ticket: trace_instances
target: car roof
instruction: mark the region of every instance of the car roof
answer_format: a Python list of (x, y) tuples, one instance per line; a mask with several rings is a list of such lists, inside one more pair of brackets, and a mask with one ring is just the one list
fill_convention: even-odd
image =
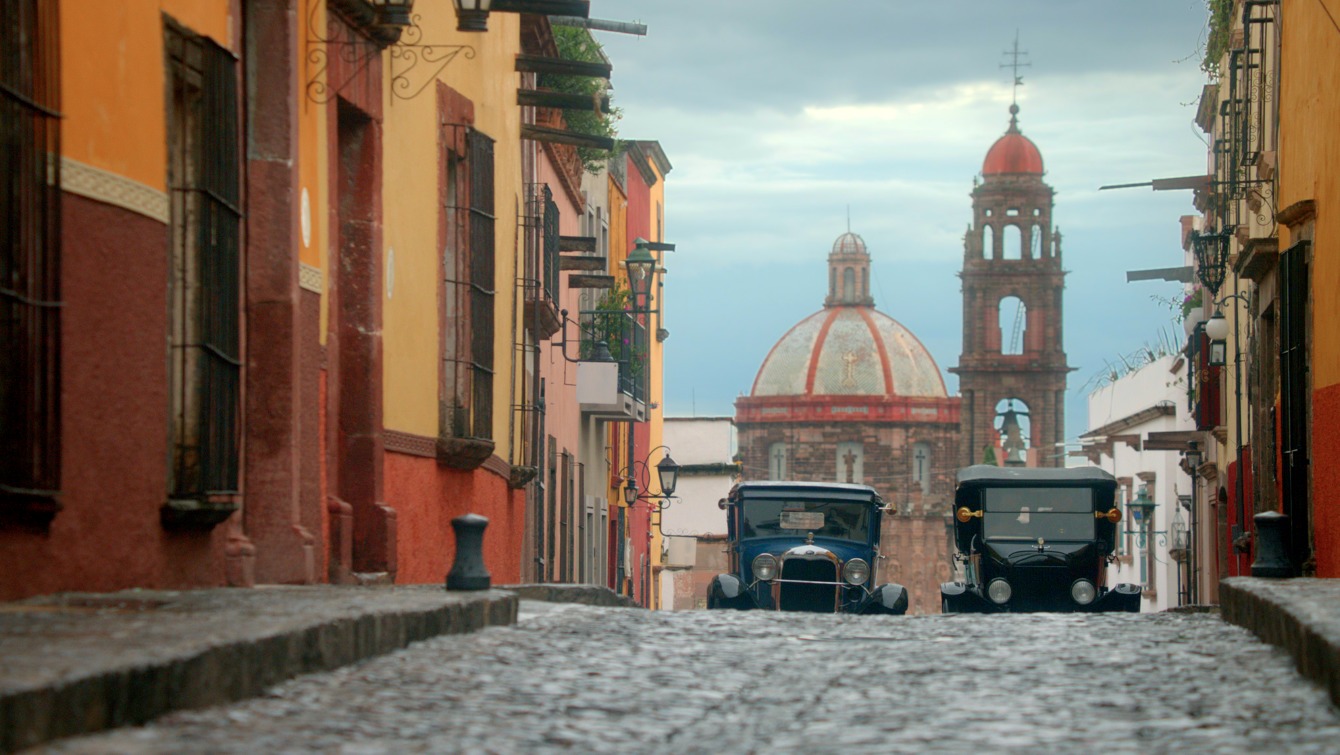
[(882, 505), (882, 500), (873, 487), (859, 484), (797, 481), (752, 481), (738, 483), (732, 490), (729, 496), (731, 500), (738, 500), (743, 497), (770, 497), (789, 494), (796, 495), (820, 495), (831, 498), (839, 498), (871, 502)]
[(1100, 468), (1091, 466), (1064, 468), (1001, 467), (992, 465), (974, 465), (958, 470), (957, 477), (957, 485), (986, 486), (992, 485), (1005, 486), (1024, 486), (1042, 483), (1068, 483), (1076, 485), (1116, 485), (1116, 477)]

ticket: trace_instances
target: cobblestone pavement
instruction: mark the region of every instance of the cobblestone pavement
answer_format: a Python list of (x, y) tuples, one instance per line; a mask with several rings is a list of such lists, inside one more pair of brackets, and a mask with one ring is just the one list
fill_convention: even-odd
[(1296, 674), (1289, 656), (1211, 614), (857, 617), (721, 612), (656, 613), (637, 610), (526, 603), (517, 626), (433, 639), (359, 665), (289, 681), (252, 702), (171, 715), (151, 726), (55, 743), (53, 752), (323, 752), (363, 755), (409, 752), (884, 752), (1049, 751), (1184, 752), (1335, 752), (1340, 742), (1340, 717), (1320, 688)]

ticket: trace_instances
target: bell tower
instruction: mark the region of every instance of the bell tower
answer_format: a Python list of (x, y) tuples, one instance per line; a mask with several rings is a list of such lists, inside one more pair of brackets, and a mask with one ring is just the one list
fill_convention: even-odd
[(961, 466), (989, 460), (1001, 465), (1064, 467), (1064, 413), (1067, 367), (1062, 338), (1064, 273), (1061, 260), (1061, 235), (1052, 225), (1054, 190), (1043, 181), (1043, 162), (1039, 150), (1018, 128), (1018, 105), (1011, 104), (1008, 130), (990, 147), (983, 164), (981, 182), (975, 180), (972, 195), (973, 218), (964, 239), (964, 260), (961, 274), (963, 298), (963, 344), (959, 364), (949, 370), (958, 375), (962, 402), (960, 446)]

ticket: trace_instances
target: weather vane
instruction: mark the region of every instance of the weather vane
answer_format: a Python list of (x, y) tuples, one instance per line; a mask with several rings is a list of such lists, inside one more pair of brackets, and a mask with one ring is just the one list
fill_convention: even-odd
[(1016, 36), (1014, 42), (1013, 49), (1005, 51), (1002, 54), (1011, 58), (1010, 62), (1000, 64), (999, 68), (1009, 68), (1013, 69), (1013, 81), (1012, 104), (1017, 104), (1017, 89), (1024, 84), (1023, 78), (1019, 73), (1019, 68), (1031, 67), (1031, 64), (1027, 62), (1020, 62), (1020, 56), (1027, 56), (1028, 52), (1019, 50), (1019, 33), (1016, 28)]

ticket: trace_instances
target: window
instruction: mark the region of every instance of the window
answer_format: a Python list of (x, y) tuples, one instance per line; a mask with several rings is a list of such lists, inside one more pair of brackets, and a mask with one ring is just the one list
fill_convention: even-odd
[(932, 458), (930, 445), (923, 442), (913, 443), (911, 460), (912, 468), (912, 479), (914, 487), (919, 488), (923, 496), (930, 493), (930, 466)]
[(59, 365), (60, 153), (57, 3), (53, 0), (0, 0), (0, 99), (0, 216), (6, 220), (0, 224), (0, 429), (0, 517), (16, 517), (44, 527), (59, 508), (53, 497), (60, 483), (60, 370)]
[(836, 451), (836, 470), (835, 481), (842, 483), (864, 484), (863, 459), (863, 444), (855, 442), (842, 442), (837, 444)]
[(445, 282), (443, 315), (442, 422), (441, 433), (448, 438), (491, 439), (492, 423), (494, 348), (494, 208), (493, 139), (467, 128), (464, 155), (449, 148), (445, 156), (446, 170), (444, 205), (448, 218), (464, 218), (464, 223), (448, 224), (447, 242), (443, 251), (443, 271)]
[(1002, 235), (1003, 249), (1001, 258), (1007, 260), (1018, 260), (1022, 259), (1022, 230), (1019, 225), (1009, 224), (1004, 227)]
[(983, 229), (982, 252), (983, 259), (992, 259), (995, 253), (996, 241), (996, 236), (994, 226), (986, 225)]
[(240, 328), (240, 170), (236, 62), (229, 51), (168, 21), (164, 32), (167, 59), (168, 181), (170, 202), (169, 351), (170, 452), (169, 499), (202, 501), (238, 493), (239, 444)]
[(1021, 298), (1013, 296), (1007, 296), (1000, 300), (998, 311), (998, 324), (1001, 335), (1001, 354), (1006, 355), (1020, 355), (1024, 353), (1025, 336), (1027, 328), (1027, 307)]
[(769, 472), (768, 479), (773, 480), (787, 480), (787, 447), (785, 443), (774, 443), (769, 446), (768, 457), (768, 468)]

